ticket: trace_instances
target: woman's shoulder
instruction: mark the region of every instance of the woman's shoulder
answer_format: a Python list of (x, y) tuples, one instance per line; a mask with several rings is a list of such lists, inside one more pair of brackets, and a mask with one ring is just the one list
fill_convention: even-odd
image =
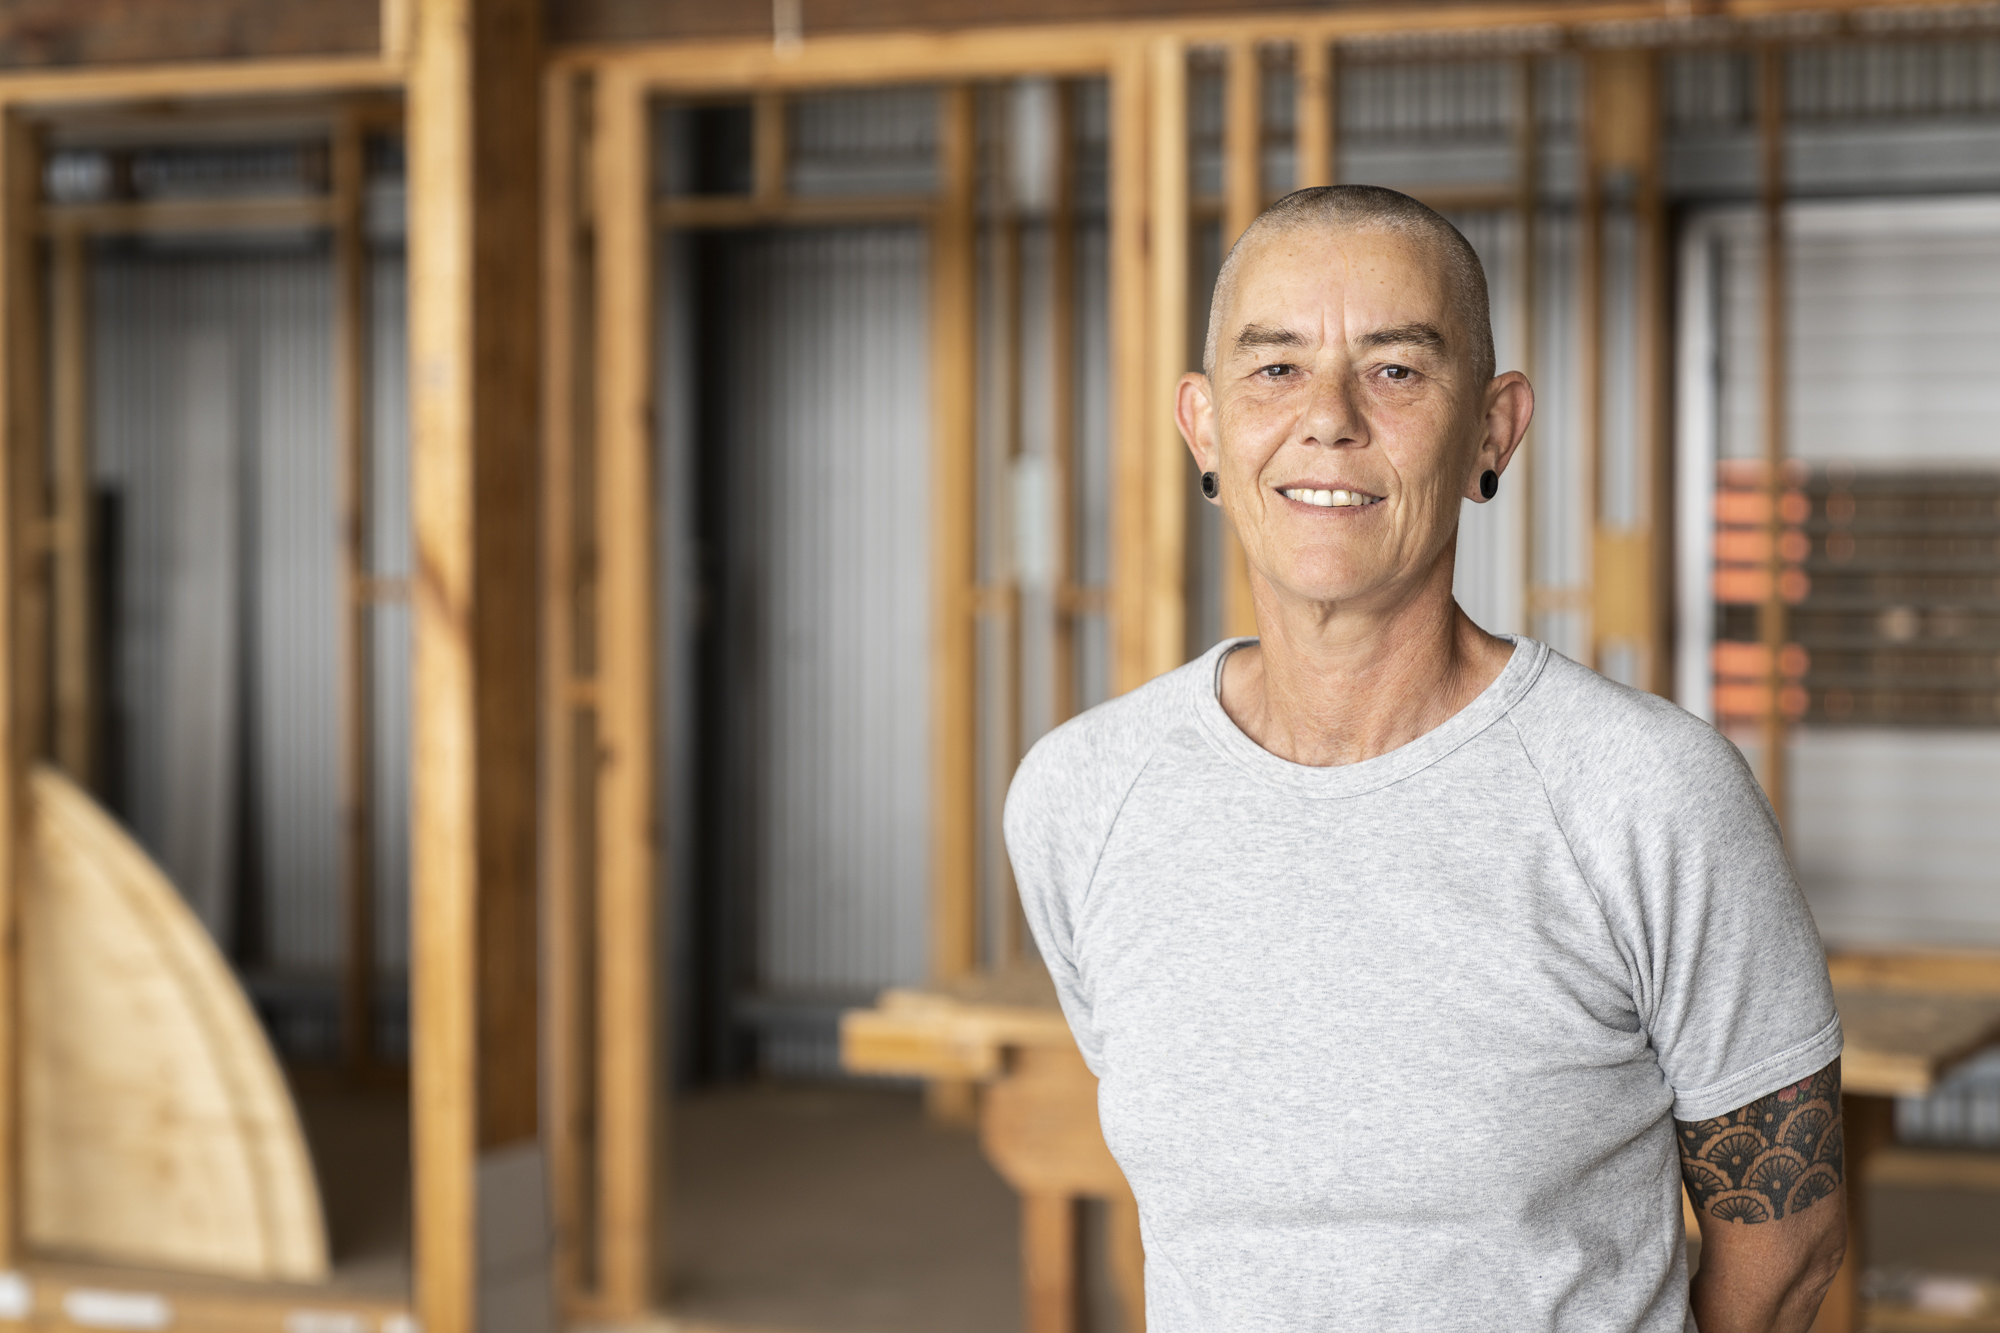
[(1615, 801), (1623, 793), (1642, 792), (1655, 800), (1679, 788), (1693, 794), (1756, 786), (1738, 749), (1712, 726), (1666, 698), (1624, 685), (1552, 651), (1538, 679), (1513, 710), (1515, 725), (1545, 781), (1580, 796), (1592, 794)]
[(1189, 716), (1188, 695), (1201, 671), (1213, 672), (1213, 664), (1205, 656), (1093, 707), (1044, 734), (1022, 760), (1011, 783), (1007, 803), (1010, 823), (1018, 816), (1089, 820), (1091, 812), (1117, 806), (1163, 742)]

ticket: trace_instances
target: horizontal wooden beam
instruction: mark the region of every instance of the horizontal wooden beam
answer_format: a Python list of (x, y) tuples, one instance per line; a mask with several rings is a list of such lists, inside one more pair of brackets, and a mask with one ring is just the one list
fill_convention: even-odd
[[(134, 1320), (127, 1327), (177, 1327), (227, 1330), (231, 1333), (284, 1333), (303, 1328), (382, 1328), (410, 1318), (408, 1302), (290, 1285), (264, 1286), (105, 1266), (30, 1260), (19, 1271), (27, 1286), (32, 1314), (17, 1327), (51, 1328), (108, 1327), (112, 1325), (78, 1320), (80, 1294), (83, 1314), (99, 1311), (108, 1320), (122, 1313)], [(141, 1313), (163, 1313), (166, 1321), (156, 1325), (137, 1322)]]
[[(1939, 9), (1934, 0), (1720, 0), (1697, 18), (1665, 18), (1655, 0), (1542, 0), (1518, 4), (1465, 4), (1423, 10), (1378, 3), (1350, 9), (1160, 17), (1061, 23), (1007, 23), (1003, 26), (830, 32), (809, 27), (804, 43), (779, 49), (765, 30), (738, 38), (658, 36), (623, 42), (571, 42), (555, 49), (554, 60), (578, 68), (620, 65), (645, 82), (691, 91), (959, 79), (1034, 73), (1057, 75), (1108, 71), (1124, 44), (1172, 37), (1194, 46), (1295, 40), (1329, 42), (1391, 36), (1413, 46), (1431, 39), (1475, 49), (1483, 38), (1503, 47), (1524, 29), (1547, 29), (1534, 37), (1538, 46), (1618, 47), (1807, 40), (1858, 34), (1845, 16), (1867, 10), (1866, 35), (1893, 28), (1897, 10), (1929, 13)], [(1963, 27), (1991, 26), (1976, 7), (1966, 6)], [(981, 14), (981, 22), (1004, 23), (1004, 15)]]
[(255, 60), (181, 63), (126, 67), (93, 67), (0, 74), (0, 105), (19, 108), (56, 107), (138, 99), (217, 99), (268, 96), (301, 96), (334, 91), (362, 91), (400, 88), (404, 75), (402, 64), (371, 55), (289, 60)]
[(119, 234), (260, 231), (330, 228), (334, 222), (334, 201), (324, 197), (289, 198), (182, 199), (51, 205), (41, 209), (41, 230), (53, 234)]
[(743, 227), (759, 225), (808, 225), (928, 221), (939, 205), (933, 196), (857, 196), (853, 197), (790, 197), (774, 200), (746, 197), (708, 197), (665, 199), (654, 204), (655, 218), (659, 225), (690, 229)]
[(17, 0), (0, 7), (0, 68), (42, 68), (188, 60), (242, 60), (371, 53), (379, 46), (381, 0), (174, 0), (170, 3), (133, 4), (128, 0)]

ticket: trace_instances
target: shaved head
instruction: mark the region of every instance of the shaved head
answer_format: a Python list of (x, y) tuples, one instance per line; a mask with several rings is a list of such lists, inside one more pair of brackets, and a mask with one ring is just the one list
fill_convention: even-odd
[[(1434, 260), (1458, 321), (1471, 345), (1446, 351), (1468, 357), (1478, 383), (1484, 385), (1494, 375), (1495, 361), (1486, 280), (1479, 257), (1464, 237), (1445, 217), (1410, 196), (1386, 188), (1364, 185), (1337, 185), (1296, 190), (1270, 206), (1244, 231), (1223, 263), (1215, 285), (1203, 355), (1203, 372), (1213, 373), (1226, 312), (1234, 298), (1240, 266), (1261, 241), (1275, 235), (1305, 230), (1390, 232), (1411, 239)], [(1238, 341), (1262, 341), (1263, 330), (1245, 329)], [(1423, 336), (1443, 340), (1442, 331), (1425, 329)]]

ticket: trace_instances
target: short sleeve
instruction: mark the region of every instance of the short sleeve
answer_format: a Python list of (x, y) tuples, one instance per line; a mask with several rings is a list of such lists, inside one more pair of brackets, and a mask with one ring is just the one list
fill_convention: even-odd
[(1003, 818), (1003, 830), (1023, 912), (1084, 1059), (1094, 1072), (1099, 1072), (1099, 1040), (1092, 1022), (1091, 1005), (1076, 962), (1075, 913), (1103, 842), (1091, 837), (1087, 815), (1089, 792), (1077, 789), (1088, 782), (1088, 773), (1078, 771), (1083, 756), (1059, 734), (1044, 739), (1025, 757), (1010, 786)]
[(1786, 856), (1775, 817), (1739, 751), (1714, 730), (1672, 704), (1604, 683), (1605, 693), (1584, 700), (1575, 717), (1542, 716), (1524, 734), (1580, 868), (1597, 893), (1631, 974), (1633, 1002), (1674, 1097), (1674, 1118), (1690, 1122), (1725, 1114), (1824, 1068), (1840, 1055), (1842, 1038), (1820, 937)]
[(1093, 877), (1122, 805), (1174, 723), (1174, 705), (1196, 681), (1204, 659), (1199, 660), (1094, 708), (1045, 735), (1022, 761), (1010, 786), (1003, 817), (1003, 830), (1023, 911), (1085, 1061), (1100, 1077), (1102, 1044), (1093, 1020), (1089, 977), (1081, 965), (1078, 934)]

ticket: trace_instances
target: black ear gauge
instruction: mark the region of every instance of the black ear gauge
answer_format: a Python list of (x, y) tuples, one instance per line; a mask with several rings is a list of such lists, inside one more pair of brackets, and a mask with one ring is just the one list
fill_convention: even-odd
[(1483, 499), (1490, 500), (1497, 494), (1499, 479), (1498, 472), (1490, 469), (1483, 472), (1480, 478), (1479, 485), (1480, 493)]
[(1219, 492), (1219, 474), (1214, 471), (1205, 471), (1201, 474), (1200, 485), (1203, 496), (1210, 500), (1214, 500)]

